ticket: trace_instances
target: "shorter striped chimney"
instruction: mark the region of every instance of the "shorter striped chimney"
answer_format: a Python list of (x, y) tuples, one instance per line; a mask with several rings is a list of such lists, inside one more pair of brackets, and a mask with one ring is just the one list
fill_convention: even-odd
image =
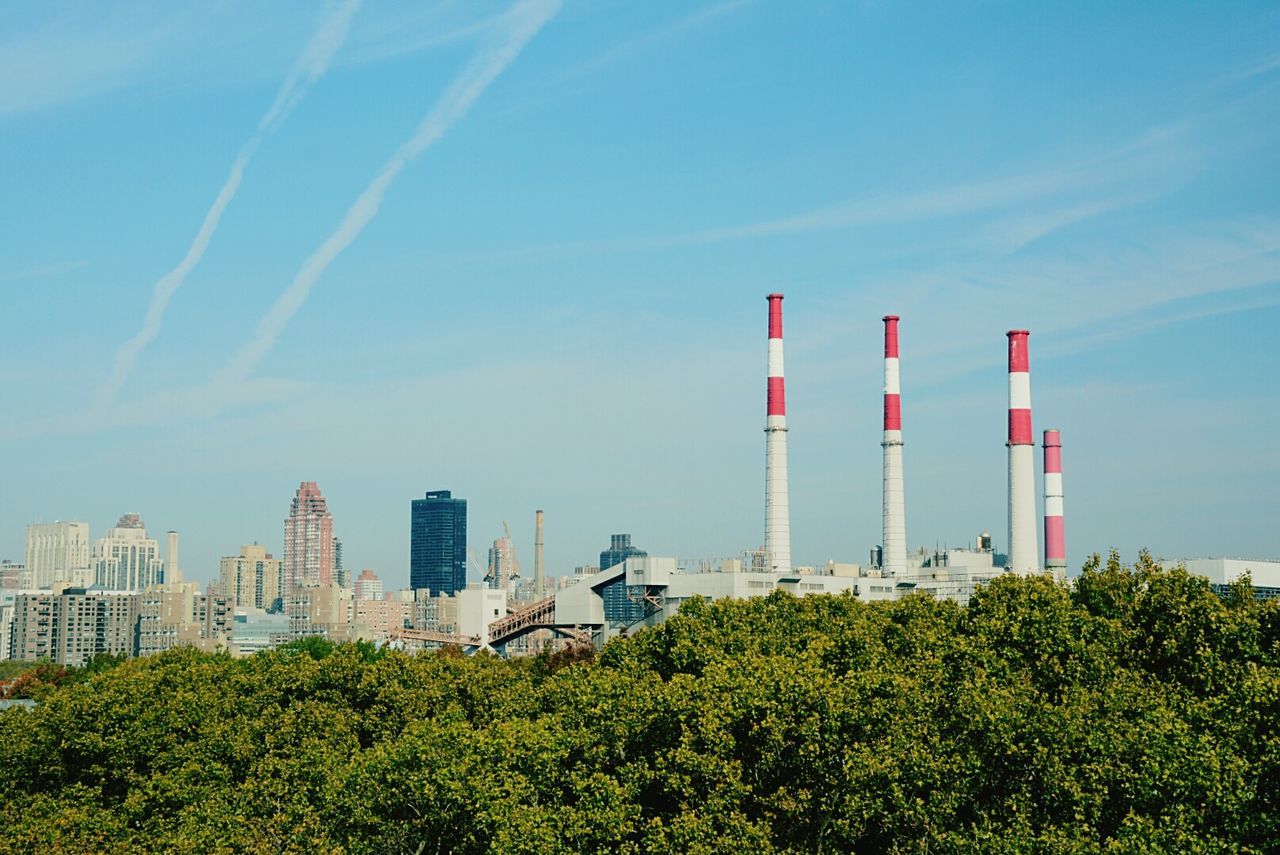
[(1009, 407), (1008, 411), (1009, 501), (1009, 551), (1007, 569), (1015, 573), (1026, 574), (1038, 572), (1039, 554), (1036, 519), (1036, 503), (1034, 487), (1034, 443), (1032, 429), (1028, 342), (1029, 330), (1010, 330), (1008, 334)]
[(1044, 478), (1044, 501), (1045, 569), (1060, 580), (1065, 578), (1066, 567), (1061, 446), (1060, 430), (1050, 429), (1043, 432)]

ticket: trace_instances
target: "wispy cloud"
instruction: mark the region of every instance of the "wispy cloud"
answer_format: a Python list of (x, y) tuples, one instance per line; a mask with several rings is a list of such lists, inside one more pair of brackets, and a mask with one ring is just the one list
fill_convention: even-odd
[(1103, 214), (1135, 203), (1142, 197), (1118, 197), (1053, 208), (1046, 211), (1032, 211), (1020, 212), (982, 229), (984, 238), (995, 251), (1010, 254), (1023, 249), (1061, 230)]
[(259, 123), (258, 130), (268, 132), (276, 130), (310, 88), (326, 71), (335, 54), (347, 37), (352, 18), (360, 7), (360, 0), (345, 0), (323, 19), (281, 87), (275, 100)]
[(11, 35), (0, 42), (0, 116), (12, 115), (98, 94), (115, 89), (145, 66), (173, 33), (172, 20), (146, 26), (125, 25), (120, 15), (89, 26), (65, 12), (25, 32), (10, 31)]
[(457, 3), (444, 3), (434, 6), (415, 4), (396, 10), (385, 4), (378, 9), (379, 15), (366, 17), (353, 34), (352, 40), (344, 54), (344, 62), (358, 64), (377, 62), (396, 58), (468, 40), (485, 34), (502, 25), (505, 18), (505, 11), (474, 19), (459, 19), (455, 14)]
[(629, 55), (639, 52), (648, 47), (679, 35), (702, 24), (732, 12), (748, 4), (753, 0), (726, 0), (697, 10), (647, 33), (637, 36), (615, 45), (569, 68), (557, 78), (557, 82), (563, 82), (592, 74)]
[(0, 273), (0, 283), (34, 280), (54, 277), (86, 267), (88, 262), (81, 260), (75, 261), (35, 264), (6, 273)]
[(351, 206), (338, 227), (303, 264), (292, 281), (260, 321), (252, 339), (244, 345), (214, 378), (213, 386), (224, 387), (242, 382), (265, 355), (306, 300), (315, 283), (328, 267), (357, 237), (378, 212), (386, 192), (403, 169), (425, 150), (440, 139), (468, 110), (484, 91), (514, 60), (525, 46), (560, 8), (560, 0), (525, 0), (512, 7), (508, 15), (506, 37), (497, 45), (478, 54), (451, 83), (408, 141), (397, 150)]
[(119, 348), (115, 356), (111, 374), (97, 393), (96, 406), (100, 409), (109, 406), (125, 383), (143, 349), (158, 336), (168, 306), (174, 295), (203, 257), (226, 209), (237, 193), (246, 168), (264, 137), (275, 131), (325, 71), (347, 34), (352, 18), (359, 7), (361, 0), (346, 0), (325, 15), (254, 132), (234, 160), (228, 175), (182, 260), (155, 284), (151, 300), (139, 332)]

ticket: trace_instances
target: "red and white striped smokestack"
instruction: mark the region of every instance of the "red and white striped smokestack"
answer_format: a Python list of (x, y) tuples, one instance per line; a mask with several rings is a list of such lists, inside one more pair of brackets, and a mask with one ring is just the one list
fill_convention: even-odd
[(1065, 577), (1066, 563), (1061, 445), (1060, 430), (1050, 429), (1043, 432), (1044, 472), (1044, 499), (1045, 569), (1061, 580)]
[(903, 459), (901, 422), (898, 326), (899, 318), (896, 314), (883, 317), (885, 340), (883, 451), (883, 507), (882, 570), (891, 575), (905, 575), (907, 550), (906, 546)]
[(769, 326), (767, 379), (765, 532), (765, 550), (770, 569), (775, 572), (791, 573), (788, 478), (787, 473), (787, 434), (783, 353), (782, 308), (783, 295), (776, 293), (767, 296), (769, 307)]
[(1009, 484), (1009, 552), (1007, 569), (1024, 575), (1038, 571), (1038, 544), (1034, 487), (1034, 446), (1032, 430), (1028, 342), (1029, 330), (1012, 330), (1008, 332), (1009, 407), (1008, 422)]

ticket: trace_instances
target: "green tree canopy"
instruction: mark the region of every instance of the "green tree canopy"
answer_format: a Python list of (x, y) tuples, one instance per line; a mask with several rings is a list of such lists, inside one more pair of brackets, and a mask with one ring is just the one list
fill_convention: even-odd
[(661, 626), (610, 643), (598, 657), (582, 651), (519, 660), (403, 652), (310, 639), (240, 660), (182, 649), (143, 659), (94, 663), (72, 678), (42, 683), (39, 707), (0, 714), (0, 849), (46, 852), (689, 852), (1268, 852), (1280, 848), (1280, 605), (1256, 602), (1246, 583), (1223, 599), (1186, 571), (1161, 569), (1144, 554), (1128, 567), (1115, 555), (1091, 558), (1070, 589), (1043, 578), (997, 578), (963, 607), (919, 594), (891, 603), (779, 593), (751, 600), (692, 601)]

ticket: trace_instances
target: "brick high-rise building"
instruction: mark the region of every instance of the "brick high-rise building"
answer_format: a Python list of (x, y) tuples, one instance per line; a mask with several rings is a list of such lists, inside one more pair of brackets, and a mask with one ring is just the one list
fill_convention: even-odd
[(327, 508), (327, 503), (316, 482), (301, 482), (292, 503), (290, 513), (285, 522), (284, 550), (280, 578), (280, 595), (282, 603), (287, 603), (293, 588), (320, 585), (330, 585), (333, 581), (334, 555), (333, 518)]

